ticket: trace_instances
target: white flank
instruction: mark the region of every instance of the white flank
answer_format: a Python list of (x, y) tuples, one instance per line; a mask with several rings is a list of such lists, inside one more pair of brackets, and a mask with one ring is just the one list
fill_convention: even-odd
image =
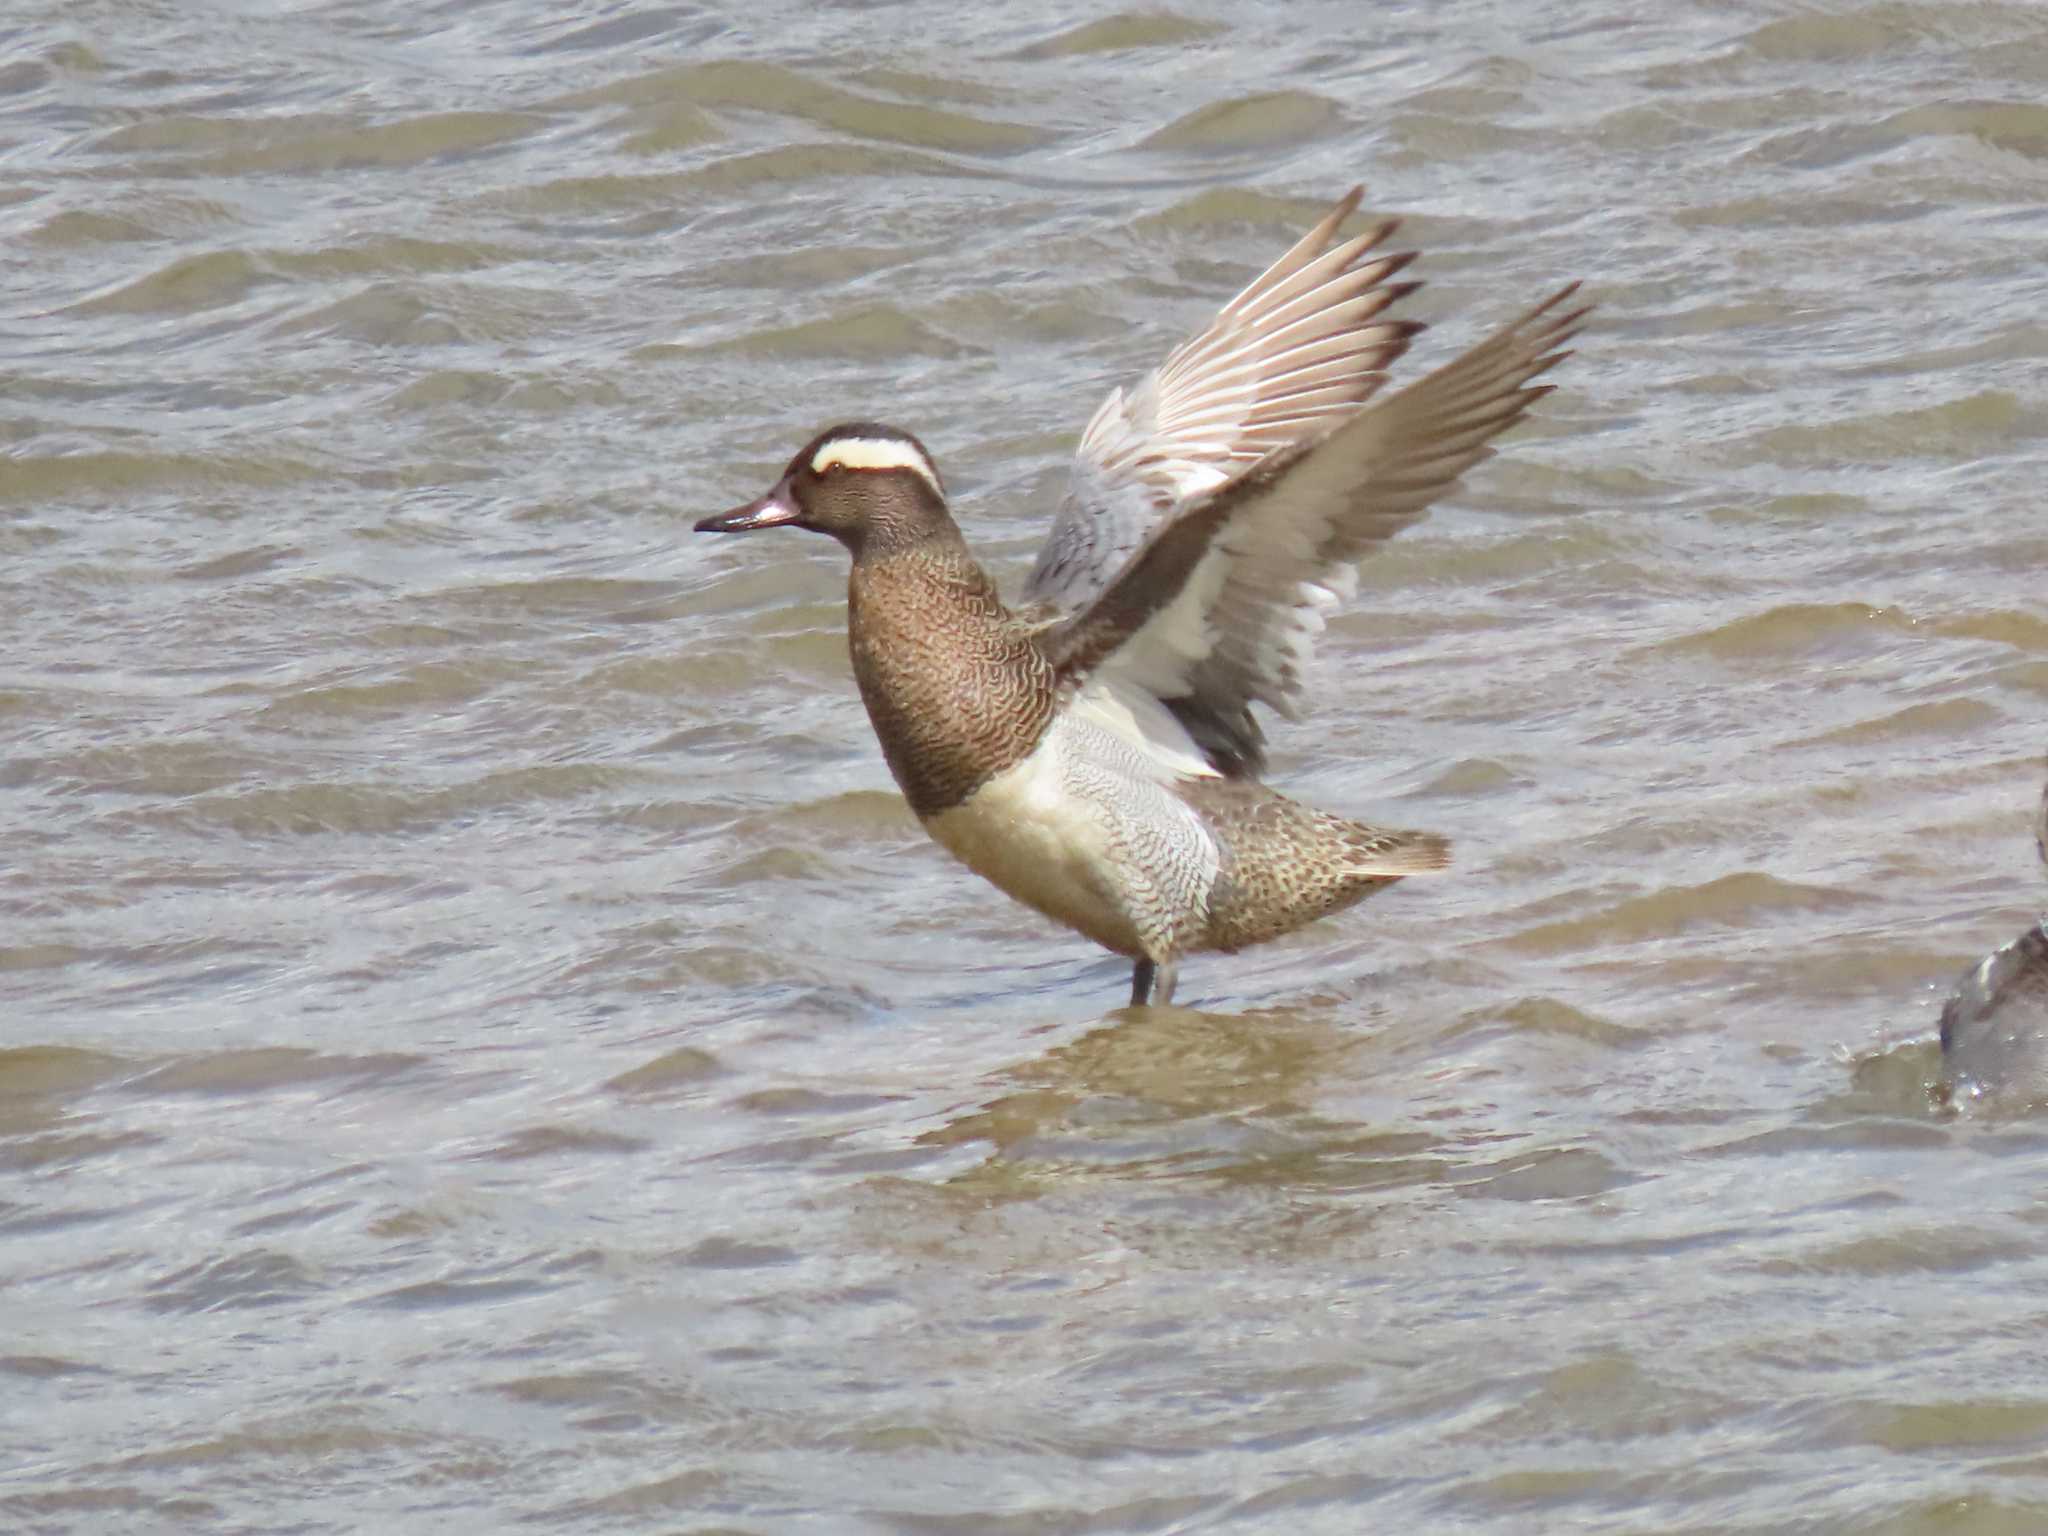
[(964, 803), (927, 821), (928, 834), (962, 862), (1015, 899), (1115, 951), (1132, 954), (1139, 946), (1134, 924), (1107, 892), (1115, 883), (1110, 845), (1100, 808), (1070, 792), (1063, 755), (1052, 732), (1029, 757), (987, 782)]
[(1099, 672), (1068, 707), (1071, 716), (1090, 721), (1135, 749), (1147, 762), (1160, 768), (1160, 779), (1220, 777), (1180, 723), (1157, 696), (1108, 669)]
[(826, 443), (815, 452), (810, 466), (814, 474), (822, 474), (834, 467), (865, 471), (908, 470), (920, 476), (936, 495), (943, 499), (944, 493), (935, 469), (926, 456), (910, 443), (889, 439), (857, 438), (839, 438)]
[(1130, 748), (1092, 720), (1070, 710), (1056, 722), (1029, 757), (985, 783), (967, 801), (925, 821), (927, 833), (962, 862), (1015, 899), (1119, 953), (1134, 955), (1142, 948), (1130, 903), (1199, 923), (1221, 858), (1198, 816), (1169, 788), (1153, 762), (1134, 762)]

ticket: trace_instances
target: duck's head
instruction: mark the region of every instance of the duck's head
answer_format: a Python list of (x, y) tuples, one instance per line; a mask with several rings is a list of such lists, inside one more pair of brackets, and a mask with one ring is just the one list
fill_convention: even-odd
[(790, 525), (830, 534), (857, 554), (884, 544), (911, 543), (951, 527), (942, 482), (929, 454), (912, 434), (874, 423), (849, 423), (828, 428), (796, 453), (773, 488), (759, 500), (695, 523), (695, 531), (729, 533)]

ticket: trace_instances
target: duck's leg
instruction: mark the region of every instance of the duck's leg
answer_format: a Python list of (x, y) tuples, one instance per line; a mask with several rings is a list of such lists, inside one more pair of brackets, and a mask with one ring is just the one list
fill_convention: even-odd
[(1145, 1006), (1149, 1000), (1155, 978), (1155, 964), (1149, 959), (1139, 959), (1134, 964), (1132, 980), (1131, 1007)]
[(1134, 962), (1131, 1006), (1164, 1005), (1170, 1003), (1177, 979), (1177, 960), (1157, 962), (1147, 958)]

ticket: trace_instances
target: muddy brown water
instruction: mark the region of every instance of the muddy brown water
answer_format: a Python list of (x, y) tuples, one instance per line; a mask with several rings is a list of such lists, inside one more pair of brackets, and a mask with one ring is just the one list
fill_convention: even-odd
[[(2026, 4), (1242, 5), (1116, 13), (1076, 8), (466, 4), (237, 6), (24, 0), (0, 27), (0, 1529), (82, 1531), (2022, 1533), (2048, 1529), (2048, 1135), (2039, 1116), (1933, 1106), (1938, 1002), (1960, 968), (2034, 919), (2045, 895), (2026, 828), (2048, 752), (2047, 18)], [(1379, 560), (1320, 651), (1311, 719), (1276, 731), (1275, 780), (1313, 802), (1449, 834), (1460, 865), (1276, 946), (1185, 967), (1181, 1010), (1121, 1011), (1125, 969), (949, 866), (902, 810), (871, 740), (843, 659), (841, 555), (820, 539), (692, 539), (688, 521), (752, 495), (818, 425), (858, 414), (917, 430), (940, 456), (975, 544), (1014, 582), (1057, 498), (1071, 437), (1106, 389), (1152, 364), (1353, 180), (1422, 252), (1423, 367), (1575, 275), (1602, 310), (1534, 424)]]

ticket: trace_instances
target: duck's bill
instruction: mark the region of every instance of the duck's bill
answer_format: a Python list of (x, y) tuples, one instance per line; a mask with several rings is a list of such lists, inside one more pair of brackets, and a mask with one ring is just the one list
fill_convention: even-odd
[(796, 522), (801, 514), (784, 483), (779, 485), (766, 496), (740, 507), (699, 521), (694, 525), (695, 531), (721, 533), (739, 532), (786, 525)]

